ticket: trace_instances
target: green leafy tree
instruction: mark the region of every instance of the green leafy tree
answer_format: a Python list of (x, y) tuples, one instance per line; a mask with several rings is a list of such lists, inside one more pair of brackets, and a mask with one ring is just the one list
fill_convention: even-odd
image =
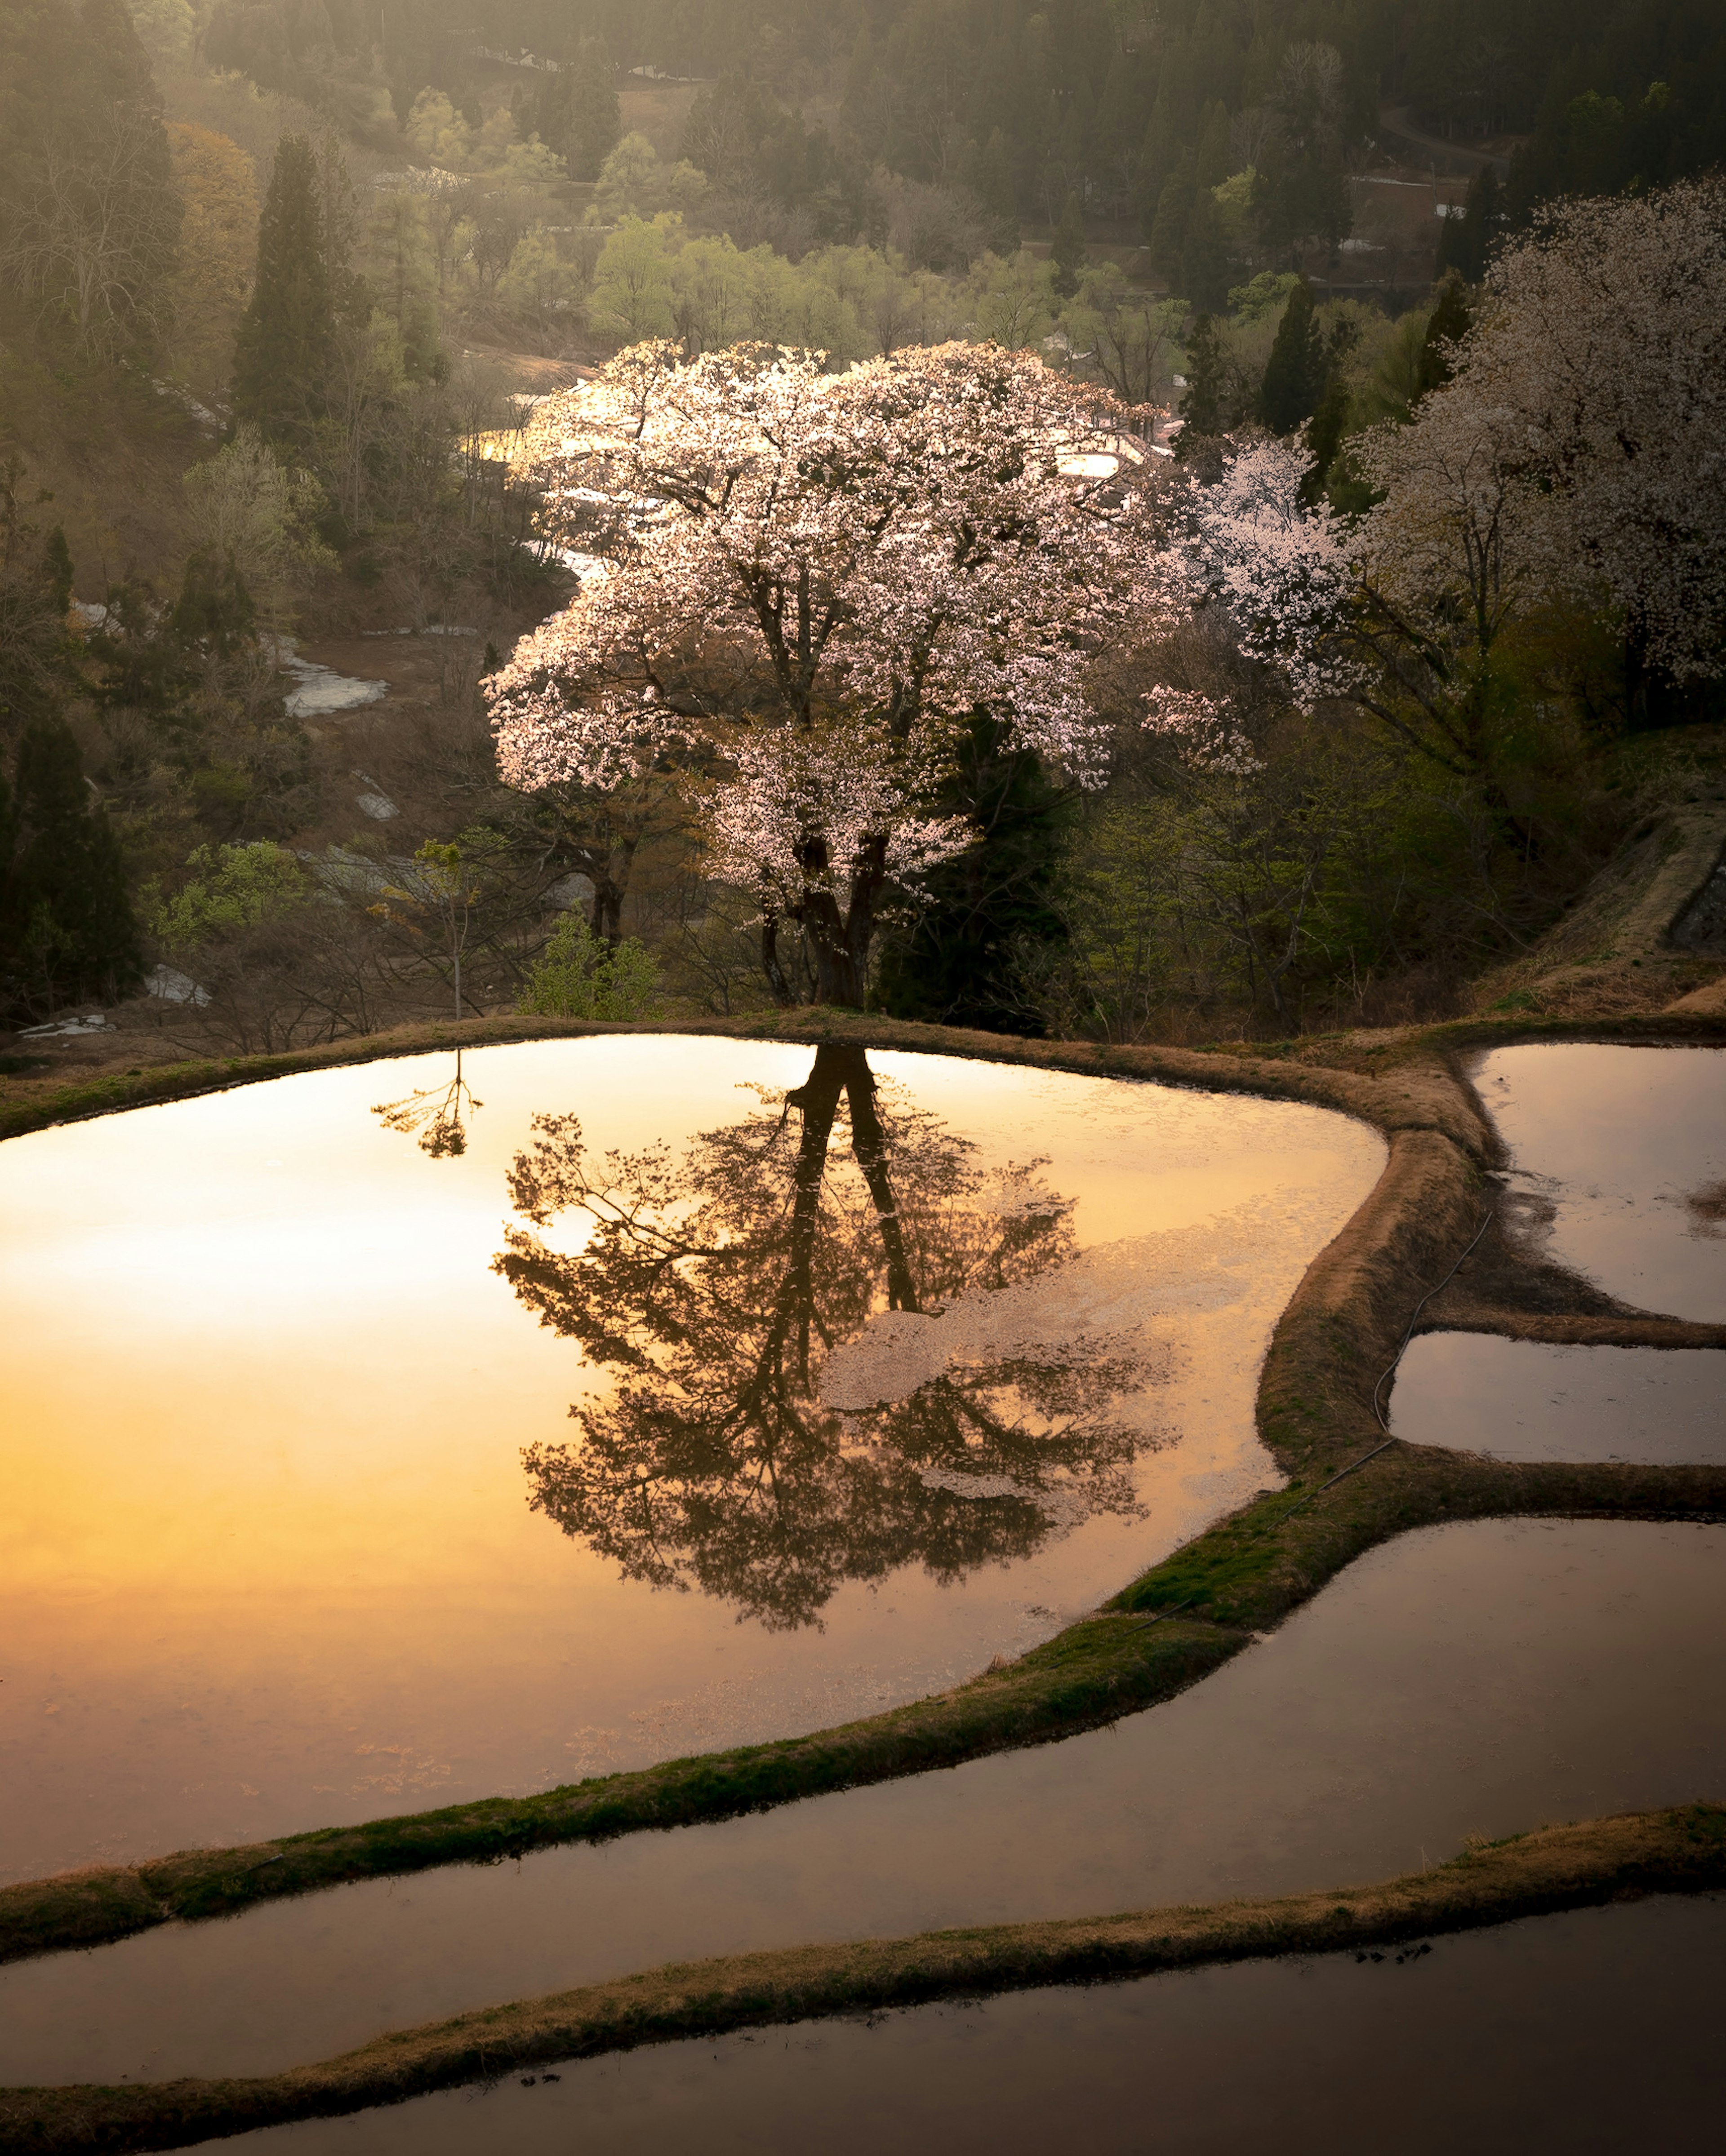
[(337, 334), (335, 301), (325, 249), (319, 177), (311, 144), (304, 135), (282, 137), (259, 224), (258, 259), (253, 295), (236, 337), (233, 395), (235, 420), (253, 423), (269, 442), (298, 447), (308, 445), (324, 409)]
[(634, 1020), (649, 1014), (659, 999), (660, 972), (650, 952), (635, 937), (611, 943), (597, 936), (577, 914), (566, 916), (530, 971), (516, 1008), (524, 1014), (595, 1020)]

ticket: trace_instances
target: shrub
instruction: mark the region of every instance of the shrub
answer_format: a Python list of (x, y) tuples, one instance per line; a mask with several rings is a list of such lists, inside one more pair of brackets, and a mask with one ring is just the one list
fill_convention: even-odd
[(517, 1006), (521, 1013), (580, 1019), (633, 1020), (646, 1015), (660, 1000), (660, 968), (650, 951), (634, 937), (609, 947), (578, 915), (567, 916), (532, 968)]

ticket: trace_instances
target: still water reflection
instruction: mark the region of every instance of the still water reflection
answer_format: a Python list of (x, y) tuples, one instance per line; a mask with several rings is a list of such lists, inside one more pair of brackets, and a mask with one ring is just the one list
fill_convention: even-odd
[(1722, 2092), (1717, 1984), (1726, 1942), (1726, 1899), (1707, 1897), (1582, 1911), (1437, 1940), (1413, 1960), (1283, 1959), (802, 2025), (647, 2049), (368, 2112), (237, 2137), (226, 2145), (244, 2156), (466, 2156), (486, 2148), (521, 2156), (758, 2155), (758, 2151), (821, 2148), (824, 2156), (877, 2156), (884, 2147), (977, 2156), (1035, 2156), (1077, 2146), (1097, 2156), (1142, 2156), (1149, 2148), (1224, 2156), (1262, 2147), (1302, 2156), (1394, 2146), (1400, 2156), (1525, 2156), (1528, 2151), (1698, 2150), (1717, 2144)]
[(231, 1922), (165, 1927), (110, 1948), (0, 1968), (0, 2083), (265, 2072), (327, 2056), (384, 2032), (673, 1961), (763, 1948), (1220, 1900), (1385, 1879), (1454, 1855), (1468, 1836), (1726, 1794), (1726, 1527), (1672, 1522), (1468, 1522), (1413, 1532), (1362, 1557), (1279, 1629), (1186, 1693), (1103, 1731), (727, 1821), (536, 1852), (516, 1866), (458, 1866), (260, 1906)]
[(1726, 1319), (1726, 1053), (1718, 1049), (1565, 1043), (1521, 1045), (1492, 1050), (1476, 1060), (1470, 1075), (1513, 1157), (1507, 1182), (1527, 1236), (1544, 1253), (1634, 1306), (1708, 1323)]
[(1390, 1404), (1391, 1429), (1408, 1440), (1518, 1460), (1607, 1460), (1672, 1465), (1726, 1464), (1726, 1351), (1547, 1344), (1484, 1335), (1440, 1332), (1414, 1339), (1399, 1362)]
[(0, 1147), (0, 1281), (14, 1345), (0, 1373), (0, 1878), (548, 1786), (614, 1767), (829, 1724), (948, 1684), (1034, 1643), (1275, 1476), (1252, 1427), (1253, 1384), (1271, 1325), (1304, 1266), (1367, 1192), (1384, 1156), (1371, 1131), (1319, 1110), (922, 1056), (854, 1058), (784, 1045), (660, 1037), (537, 1044), (327, 1071), (32, 1136)]

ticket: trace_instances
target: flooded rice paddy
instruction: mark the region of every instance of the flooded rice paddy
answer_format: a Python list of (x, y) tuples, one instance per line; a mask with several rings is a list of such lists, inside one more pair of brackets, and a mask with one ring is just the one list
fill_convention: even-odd
[(1714, 1049), (1544, 1043), (1493, 1050), (1477, 1060), (1469, 1075), (1513, 1157), (1507, 1180), (1525, 1241), (1626, 1302), (1649, 1311), (1708, 1323), (1726, 1319), (1726, 1055)]
[(384, 2031), (691, 1957), (963, 1925), (1092, 1914), (1374, 1881), (1451, 1857), (1468, 1839), (1726, 1792), (1726, 1527), (1675, 1523), (1522, 1521), (1459, 1523), (1405, 1535), (1360, 1558), (1278, 1630), (1189, 1691), (1106, 1731), (722, 1823), (543, 1851), (505, 1866), (449, 1869), (259, 1907), (227, 1923), (164, 1928), (112, 1947), (0, 1969), (0, 2083), (263, 2072), (332, 2055)]
[(39, 1133), (0, 1147), (0, 1280), (14, 1347), (0, 1376), (7, 1503), (0, 1520), (0, 1879), (541, 1789), (618, 1767), (821, 1727), (936, 1690), (1051, 1634), (1277, 1475), (1253, 1429), (1255, 1378), (1274, 1322), (1303, 1270), (1374, 1183), (1385, 1150), (1365, 1127), (1318, 1109), (930, 1057), (664, 1036), (529, 1044), (329, 1070)]
[(1389, 2146), (1410, 2156), (1519, 2156), (1535, 2148), (1614, 2156), (1636, 2147), (1686, 2152), (1713, 2146), (1726, 2082), (1718, 2041), (1718, 1978), (1726, 1949), (1726, 1902), (1711, 1897), (1580, 1911), (1431, 1941), (1430, 1953), (1266, 1961), (778, 2028), (598, 2059), (371, 2112), (242, 2135), (223, 2145), (257, 2156), (465, 2156), (483, 2147), (527, 2156), (756, 2155), (758, 2151), (819, 2147), (829, 2156), (874, 2156), (888, 2147), (939, 2148), (961, 2156), (1038, 2156), (1069, 2146), (1119, 2156), (1163, 2147), (1205, 2156), (1271, 2147), (1296, 2156)]
[(1390, 1427), (1410, 1442), (1478, 1452), (1504, 1460), (1621, 1461), (1668, 1465), (1726, 1463), (1726, 1351), (1557, 1345), (1464, 1333), (1433, 1333), (1414, 1339), (1400, 1360), (1390, 1404)]

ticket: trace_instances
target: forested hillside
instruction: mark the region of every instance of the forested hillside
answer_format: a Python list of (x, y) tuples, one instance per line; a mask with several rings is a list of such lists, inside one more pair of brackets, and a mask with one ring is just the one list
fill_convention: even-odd
[[(1017, 1028), (1200, 1037), (1449, 1010), (1559, 917), (1615, 847), (1715, 756), (1723, 556), (1708, 509), (1723, 329), (1708, 320), (1719, 197), (1703, 183), (1726, 151), (1726, 25), (1706, 0), (1076, 0), (1059, 9), (1015, 0), (499, 0), (480, 28), (450, 0), (0, 0), (0, 697), (4, 996), (18, 1023), (97, 1002), (243, 1048), (370, 1029), (405, 1013), (506, 1003), (732, 1009), (810, 990), (816, 975), (762, 957), (763, 895), (702, 821), (732, 748), (710, 731), (626, 787), (506, 782), (485, 706), (523, 630), (581, 613), (645, 532), (550, 511), (605, 491), (527, 453), (534, 410), (640, 346), (676, 369), (768, 346), (821, 372), (917, 367), (926, 349), (1000, 347), (1099, 432), (1109, 515), (1133, 511), (1185, 596), (1154, 636), (1076, 627), (1108, 752), (1079, 778), (981, 691), (925, 773), (918, 810), (972, 836), (874, 895), (880, 929), (861, 993), (904, 1014)], [(1607, 272), (1572, 308), (1593, 343), (1567, 376), (1526, 329), (1540, 263), (1599, 244)], [(1516, 456), (1492, 432), (1501, 408), (1529, 429)]]

